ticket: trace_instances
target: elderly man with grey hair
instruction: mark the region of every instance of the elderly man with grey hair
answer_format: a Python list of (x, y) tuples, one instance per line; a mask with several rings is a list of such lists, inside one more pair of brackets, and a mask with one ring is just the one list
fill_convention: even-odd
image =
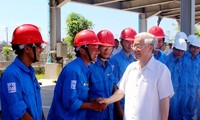
[(170, 97), (172, 97), (174, 93), (172, 84), (171, 79), (171, 75), (169, 69), (162, 63), (154, 58), (152, 54), (157, 45), (157, 40), (154, 35), (144, 32), (136, 35), (134, 42), (132, 46), (134, 53), (134, 57), (137, 61), (130, 63), (118, 84), (119, 89), (109, 98), (104, 98), (99, 102), (105, 106), (114, 102), (118, 101), (125, 96), (125, 97), (124, 120), (168, 120), (169, 105)]

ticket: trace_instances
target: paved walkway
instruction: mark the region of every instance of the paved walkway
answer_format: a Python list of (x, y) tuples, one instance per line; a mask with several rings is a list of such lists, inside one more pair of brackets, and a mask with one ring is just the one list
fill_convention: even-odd
[(56, 83), (54, 79), (42, 79), (38, 80), (41, 85), (41, 89), (42, 105), (43, 110), (46, 120), (48, 115), (48, 114), (51, 104), (53, 98), (53, 94)]
[(41, 79), (37, 81), (40, 83), (41, 87), (47, 86), (54, 85), (56, 84), (56, 80), (54, 79)]

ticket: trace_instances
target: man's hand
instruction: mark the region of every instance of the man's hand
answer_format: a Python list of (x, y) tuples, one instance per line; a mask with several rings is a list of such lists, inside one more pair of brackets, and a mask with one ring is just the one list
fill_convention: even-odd
[(99, 101), (99, 102), (102, 106), (107, 107), (110, 103), (108, 98), (101, 98)]
[(94, 103), (99, 103), (100, 100), (104, 98), (97, 98), (90, 101)]
[(26, 111), (22, 118), (19, 119), (21, 120), (33, 120), (33, 119), (29, 113), (27, 112)]
[(99, 111), (100, 112), (106, 109), (106, 107), (99, 103), (97, 103), (93, 102), (92, 104), (94, 112), (95, 111)]

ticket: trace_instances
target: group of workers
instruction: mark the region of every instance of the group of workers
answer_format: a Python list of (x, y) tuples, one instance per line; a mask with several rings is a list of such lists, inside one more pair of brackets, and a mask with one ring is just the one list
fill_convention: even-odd
[[(171, 73), (171, 77), (174, 91), (175, 95), (171, 98), (170, 102), (169, 119), (170, 120), (193, 120), (195, 115), (195, 111), (197, 113), (195, 118), (199, 120), (200, 120), (200, 68), (199, 70), (200, 62), (200, 54), (199, 56), (200, 48), (200, 38), (192, 34), (187, 37), (187, 35), (183, 32), (179, 32), (175, 35), (174, 42), (172, 50), (168, 51), (170, 53), (166, 54), (164, 53), (166, 49), (162, 49), (162, 47), (165, 43), (164, 44), (164, 39), (165, 37), (163, 32), (159, 32), (161, 33), (158, 39), (158, 42), (159, 43), (161, 43), (160, 48), (158, 44), (158, 49), (157, 51), (161, 53), (160, 54), (156, 54), (156, 50), (155, 51), (154, 57), (158, 60), (165, 64), (167, 66)], [(157, 35), (150, 31), (152, 30), (151, 28), (149, 32), (155, 35)], [(157, 26), (156, 29), (161, 29), (161, 28)]]
[[(154, 53), (154, 57), (163, 63), (167, 66), (171, 73), (171, 77), (174, 91), (174, 96), (170, 99), (169, 120), (192, 120), (196, 118), (196, 119), (200, 120), (200, 85), (200, 77), (199, 79), (200, 73), (200, 68), (199, 70), (200, 62), (200, 54), (199, 56), (200, 48), (200, 38), (194, 35), (193, 34), (188, 36), (183, 32), (178, 32), (175, 36), (172, 50), (169, 50), (167, 54), (164, 54), (165, 50), (158, 46), (158, 51), (162, 54), (158, 54), (156, 58), (155, 56), (157, 55), (155, 54)], [(160, 32), (161, 39), (158, 38), (158, 43), (161, 42), (161, 46), (165, 44), (164, 41), (165, 36), (163, 32)], [(154, 28), (161, 29), (158, 26)], [(196, 115), (195, 117), (195, 113), (197, 113)], [(153, 31), (152, 34), (154, 34)]]
[[(43, 49), (41, 44), (46, 44), (41, 35), (38, 28), (34, 25), (30, 24), (23, 24), (14, 30), (11, 45), (17, 56), (13, 62), (7, 67), (1, 76), (0, 83), (0, 91), (2, 110), (2, 119), (5, 120), (57, 120), (139, 120), (193, 120), (197, 109), (197, 119), (200, 120), (200, 38), (194, 35), (187, 36), (184, 32), (177, 33), (175, 37), (173, 46), (170, 50), (166, 50), (165, 35), (162, 28), (158, 26), (152, 26), (148, 32), (137, 33), (133, 28), (128, 27), (121, 31), (120, 40), (114, 39), (112, 32), (106, 29), (99, 31), (96, 35), (94, 31), (88, 29), (78, 32), (74, 39), (74, 46), (76, 58), (65, 66), (58, 77), (51, 106), (47, 118), (45, 118), (42, 108), (42, 104), (40, 90), (41, 89), (35, 76), (34, 70), (31, 64), (39, 61), (40, 55)], [(116, 47), (119, 42), (121, 47)]]

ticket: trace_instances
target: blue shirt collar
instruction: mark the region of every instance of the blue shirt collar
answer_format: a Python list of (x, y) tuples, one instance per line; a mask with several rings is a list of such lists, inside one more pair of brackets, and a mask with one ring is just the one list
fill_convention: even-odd
[(123, 49), (118, 53), (121, 54), (124, 59), (132, 59), (133, 57), (133, 55), (131, 54), (127, 57)]
[(25, 64), (17, 57), (16, 57), (13, 62), (21, 69), (26, 72), (29, 73), (30, 72), (34, 72), (34, 68), (31, 66), (29, 67), (25, 66)]
[(89, 70), (89, 68), (80, 57), (77, 57), (76, 59), (79, 64), (80, 62), (81, 67), (86, 74)]
[(190, 58), (195, 59), (196, 59), (198, 55), (197, 55), (193, 58), (192, 57), (190, 51), (191, 50), (187, 50), (185, 53), (185, 57), (186, 56)]

